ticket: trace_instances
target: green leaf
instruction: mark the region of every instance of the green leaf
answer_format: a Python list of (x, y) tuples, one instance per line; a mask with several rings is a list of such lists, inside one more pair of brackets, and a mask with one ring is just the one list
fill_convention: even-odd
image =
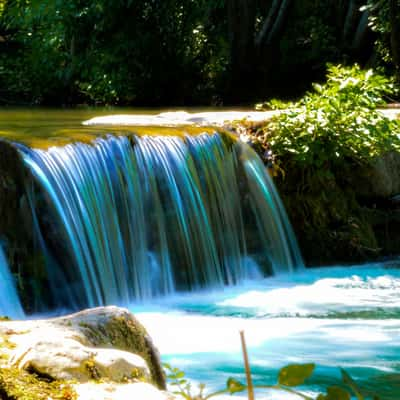
[(183, 378), (185, 377), (185, 373), (182, 371), (180, 371), (176, 373), (176, 378), (179, 379)]
[(327, 388), (327, 395), (326, 395), (324, 400), (351, 400), (351, 395), (344, 389), (340, 387), (334, 386), (332, 386)]
[(172, 370), (172, 368), (170, 364), (168, 363), (164, 363), (162, 364), (164, 368), (168, 370)]
[(230, 394), (232, 394), (246, 390), (246, 386), (241, 383), (233, 378), (229, 378), (226, 383), (227, 389)]
[(278, 383), (282, 385), (289, 386), (291, 387), (300, 385), (304, 383), (306, 379), (310, 377), (313, 373), (315, 368), (315, 364), (311, 363), (307, 364), (294, 364), (286, 366), (280, 370), (278, 378)]
[(344, 369), (340, 368), (341, 373), (343, 382), (350, 387), (357, 398), (359, 400), (364, 400), (364, 396), (361, 393), (361, 391), (357, 384), (352, 378)]

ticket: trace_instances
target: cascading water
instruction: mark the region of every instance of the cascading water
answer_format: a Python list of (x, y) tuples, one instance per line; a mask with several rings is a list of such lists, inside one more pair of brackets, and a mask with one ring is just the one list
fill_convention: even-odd
[[(14, 144), (15, 139), (22, 140), (29, 146), (46, 147), (51, 143), (66, 143), (65, 132), (77, 140), (87, 140), (106, 131), (103, 126), (81, 129), (82, 114), (76, 117), (76, 125), (65, 119), (57, 132), (47, 112), (40, 114), (36, 137), (32, 139), (32, 116), (38, 115), (29, 110), (25, 125), (19, 121), (9, 141), (0, 141), (0, 239), (9, 258), (9, 268), (17, 275), (27, 313), (55, 310), (60, 313), (90, 305), (124, 302), (174, 293), (170, 296), (155, 298), (129, 307), (149, 332), (164, 361), (184, 370), (194, 389), (198, 382), (205, 382), (209, 390), (223, 389), (229, 376), (244, 382), (243, 364), (238, 331), (245, 330), (254, 384), (274, 385), (279, 369), (289, 363), (316, 362), (316, 373), (301, 390), (314, 399), (329, 386), (341, 384), (339, 366), (345, 369), (372, 399), (375, 394), (383, 400), (400, 399), (399, 366), (400, 342), (400, 260), (359, 267), (304, 269), (293, 274), (280, 274), (302, 265), (295, 241), (281, 205), (262, 163), (246, 145), (229, 141), (225, 137), (203, 135), (181, 139), (168, 137), (111, 137), (98, 140), (91, 145), (77, 144), (41, 151)], [(8, 267), (0, 248), (0, 313), (19, 318), (22, 314)], [(257, 400), (287, 399), (289, 394), (263, 390), (256, 393)], [(226, 284), (233, 285), (215, 290), (194, 290)], [(158, 127), (141, 134), (154, 134)], [(46, 141), (39, 140), (44, 131)], [(119, 127), (107, 131), (120, 132)], [(261, 278), (276, 273), (275, 277)]]
[[(302, 266), (302, 260), (293, 234), (282, 205), (262, 162), (252, 150), (242, 143), (229, 142), (217, 134), (184, 137), (140, 137), (112, 136), (96, 139), (93, 144), (71, 144), (64, 147), (53, 147), (46, 151), (19, 147), (24, 159), (42, 192), (42, 206), (38, 207), (34, 194), (30, 198), (38, 232), (46, 258), (49, 277), (49, 284), (56, 293), (68, 288), (68, 306), (81, 305), (124, 304), (182, 290), (193, 290), (237, 283), (253, 276), (255, 261), (264, 275), (291, 270)], [(52, 227), (50, 236), (46, 231), (42, 210), (51, 213)]]
[(10, 273), (7, 261), (2, 247), (0, 243), (0, 246), (0, 311), (0, 316), (6, 316), (14, 318), (22, 318), (24, 315), (11, 273)]

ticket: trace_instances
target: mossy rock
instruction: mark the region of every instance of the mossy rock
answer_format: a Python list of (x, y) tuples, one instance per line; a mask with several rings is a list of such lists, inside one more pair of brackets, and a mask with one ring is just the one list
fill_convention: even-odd
[(159, 354), (146, 330), (133, 315), (128, 310), (111, 306), (109, 307), (101, 307), (89, 310), (90, 315), (86, 310), (73, 315), (66, 320), (67, 323), (77, 324), (80, 330), (84, 335), (90, 345), (96, 347), (107, 347), (132, 352), (142, 357), (147, 363), (150, 369), (153, 382), (161, 389), (165, 389), (166, 386), (165, 375), (161, 366), (160, 358)]
[(127, 309), (110, 306), (85, 310), (68, 316), (46, 320), (8, 321), (0, 322), (0, 353), (7, 366), (34, 373), (41, 377), (45, 376), (51, 380), (73, 380), (81, 383), (90, 380), (104, 380), (112, 382), (145, 382), (156, 385), (160, 389), (165, 389), (166, 385), (165, 378), (160, 359), (159, 354), (146, 330)]

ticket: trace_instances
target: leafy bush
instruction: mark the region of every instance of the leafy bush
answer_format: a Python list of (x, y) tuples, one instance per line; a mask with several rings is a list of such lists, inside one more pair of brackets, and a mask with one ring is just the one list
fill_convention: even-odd
[[(400, 149), (400, 126), (399, 121), (394, 121), (387, 118), (375, 108), (385, 105), (384, 97), (394, 91), (393, 84), (385, 77), (375, 73), (371, 70), (364, 71), (357, 65), (347, 68), (339, 65), (328, 67), (327, 82), (322, 85), (315, 83), (313, 92), (309, 93), (298, 102), (286, 105), (287, 109), (267, 122), (265, 126), (252, 137), (252, 141), (273, 153), (278, 158), (288, 154), (292, 155), (293, 160), (305, 166), (320, 168), (328, 164), (340, 162), (351, 159), (356, 162), (365, 162), (378, 155), (387, 151)], [(273, 102), (265, 104), (257, 105), (258, 109), (271, 105), (273, 108), (285, 106), (285, 103)]]
[[(285, 366), (279, 371), (277, 383), (273, 385), (256, 385), (255, 388), (260, 389), (267, 389), (281, 391), (293, 394), (305, 400), (350, 400), (353, 395), (359, 400), (367, 400), (367, 399), (358, 385), (345, 370), (341, 369), (342, 381), (339, 386), (330, 386), (326, 388), (326, 393), (320, 393), (312, 397), (292, 388), (303, 385), (312, 375), (315, 368), (315, 364), (309, 363), (307, 364), (293, 364)], [(170, 386), (177, 389), (172, 392), (186, 400), (207, 400), (222, 394), (233, 394), (247, 391), (248, 387), (243, 383), (235, 379), (231, 378), (227, 380), (225, 389), (210, 393), (205, 394), (206, 385), (200, 384), (197, 392), (194, 391), (190, 383), (185, 377), (185, 373), (177, 368), (173, 368), (168, 364), (164, 364), (169, 382)], [(379, 396), (373, 395), (373, 400), (379, 400)]]
[(246, 132), (248, 140), (272, 168), (280, 192), (304, 254), (306, 263), (319, 265), (329, 263), (366, 261), (379, 255), (384, 245), (373, 229), (373, 221), (366, 202), (359, 197), (354, 185), (355, 171), (369, 168), (380, 154), (400, 150), (400, 121), (387, 118), (376, 108), (385, 104), (385, 97), (395, 90), (391, 81), (371, 70), (364, 71), (358, 66), (346, 67), (340, 66), (329, 66), (326, 84), (314, 84), (314, 90), (296, 103), (285, 103), (274, 101), (258, 105), (257, 109), (278, 108), (284, 110), (261, 126), (249, 127)]

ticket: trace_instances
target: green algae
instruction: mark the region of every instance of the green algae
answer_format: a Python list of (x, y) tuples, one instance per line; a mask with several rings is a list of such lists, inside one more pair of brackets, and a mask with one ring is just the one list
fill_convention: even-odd
[(94, 117), (107, 114), (111, 115), (124, 113), (154, 115), (163, 110), (115, 110), (79, 109), (75, 110), (39, 109), (27, 109), (13, 110), (1, 109), (0, 114), (0, 139), (5, 139), (12, 142), (20, 143), (32, 148), (45, 149), (54, 146), (62, 146), (75, 142), (90, 143), (97, 137), (103, 137), (109, 134), (118, 135), (126, 135), (135, 134), (141, 136), (145, 135), (154, 136), (175, 136), (182, 137), (188, 134), (193, 135), (215, 132), (216, 127), (201, 127), (192, 125), (180, 126), (122, 126), (98, 125), (92, 126), (82, 125), (82, 122)]

